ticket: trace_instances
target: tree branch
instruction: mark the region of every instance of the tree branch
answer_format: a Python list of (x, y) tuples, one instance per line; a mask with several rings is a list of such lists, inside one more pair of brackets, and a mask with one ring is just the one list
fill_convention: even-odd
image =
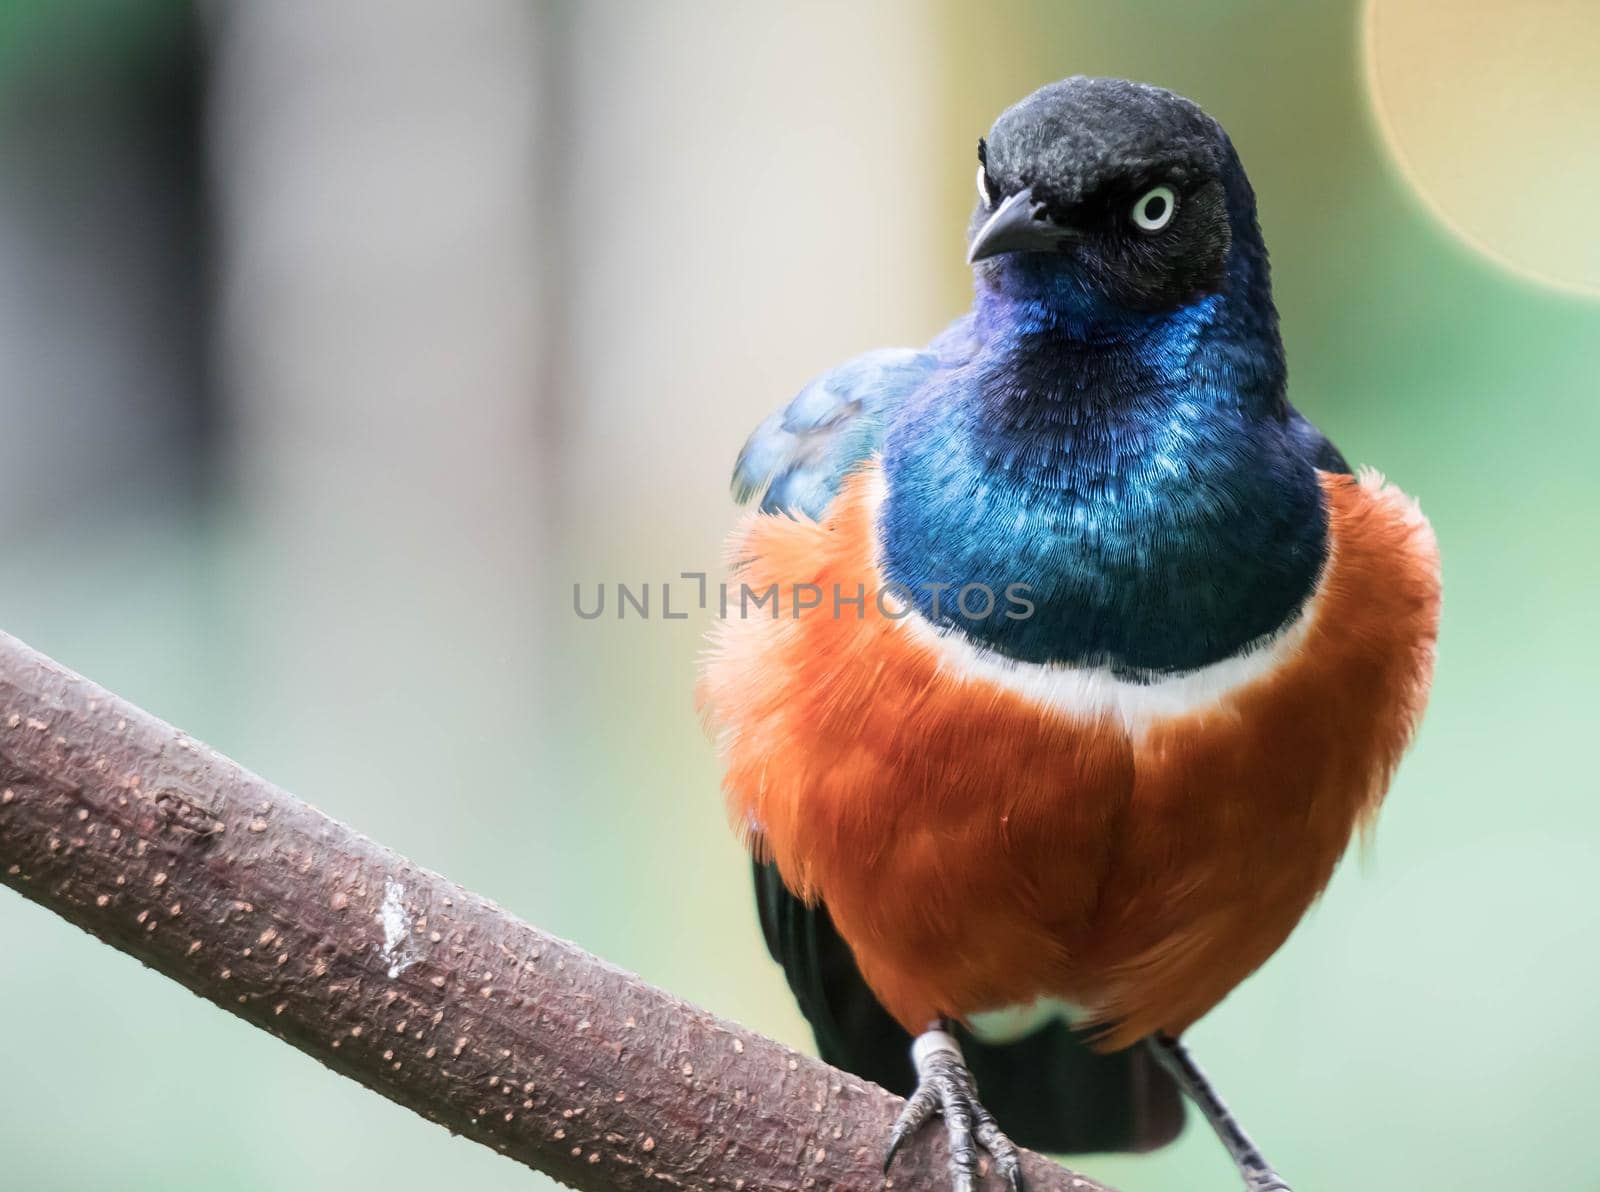
[[(882, 1146), (901, 1101), (877, 1088), (673, 998), (404, 859), (265, 782), (206, 747), (0, 632), (0, 881), (214, 1003), (413, 1111), (579, 1189), (879, 1189)], [(889, 1188), (947, 1187), (941, 1132), (931, 1129), (899, 1156)], [(1105, 1192), (1039, 1156), (1028, 1155), (1025, 1173), (1034, 1192)]]

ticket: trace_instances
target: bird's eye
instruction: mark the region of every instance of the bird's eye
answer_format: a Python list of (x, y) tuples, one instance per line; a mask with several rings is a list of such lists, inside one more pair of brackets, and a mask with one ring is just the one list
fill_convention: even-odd
[(993, 198), (990, 190), (985, 167), (981, 163), (977, 169), (976, 181), (977, 189), (981, 200), (985, 207), (993, 207)]
[(1176, 208), (1176, 195), (1169, 186), (1159, 185), (1150, 189), (1138, 198), (1131, 209), (1131, 219), (1137, 227), (1146, 232), (1160, 231), (1170, 223)]

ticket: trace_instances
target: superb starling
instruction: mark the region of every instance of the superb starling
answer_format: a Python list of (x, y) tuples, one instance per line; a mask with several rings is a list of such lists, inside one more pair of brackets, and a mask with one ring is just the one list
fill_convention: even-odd
[(887, 1156), (936, 1113), (943, 1114), (955, 1187), (974, 1188), (981, 1147), (1013, 1188), (1022, 1185), (1014, 1138), (1054, 1152), (1150, 1148), (1182, 1127), (1181, 1089), (1202, 1110), (1255, 1192), (1287, 1188), (1203, 1078), (1178, 1038), (1281, 945), (1325, 885), (1356, 830), (1369, 823), (1420, 716), (1430, 684), (1440, 599), (1436, 542), (1415, 503), (1370, 470), (1358, 473), (1292, 405), (1253, 192), (1228, 135), (1194, 103), (1162, 89), (1119, 80), (1074, 78), (1045, 87), (1004, 112), (978, 147), (978, 199), (969, 234), (974, 306), (924, 349), (874, 351), (822, 375), (755, 431), (736, 465), (736, 492), (761, 504), (734, 541), (739, 596), (716, 631), (701, 691), (724, 758), (730, 814), (754, 853), (760, 922), (827, 1060), (909, 1096)]

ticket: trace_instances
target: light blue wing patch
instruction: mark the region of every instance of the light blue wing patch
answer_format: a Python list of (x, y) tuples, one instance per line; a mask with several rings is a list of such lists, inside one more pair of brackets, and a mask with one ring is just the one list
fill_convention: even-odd
[(847, 476), (881, 444), (887, 415), (938, 370), (962, 355), (969, 335), (965, 319), (941, 335), (928, 349), (883, 349), (863, 354), (815, 378), (786, 406), (761, 423), (744, 446), (735, 465), (732, 488), (741, 504), (758, 498), (761, 511), (820, 518)]

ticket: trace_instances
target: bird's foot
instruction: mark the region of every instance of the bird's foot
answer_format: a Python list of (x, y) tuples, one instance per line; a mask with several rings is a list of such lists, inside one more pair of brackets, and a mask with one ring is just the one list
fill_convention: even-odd
[(1265, 1171), (1248, 1172), (1245, 1176), (1246, 1192), (1292, 1192), (1290, 1185), (1280, 1176), (1269, 1169)]
[(1159, 1032), (1149, 1037), (1148, 1043), (1157, 1060), (1202, 1112), (1233, 1159), (1243, 1179), (1246, 1192), (1293, 1192), (1289, 1184), (1275, 1172), (1229, 1110), (1183, 1044), (1176, 1036)]
[(992, 1157), (995, 1168), (1014, 1192), (1024, 1192), (1019, 1150), (999, 1129), (991, 1113), (979, 1102), (975, 1083), (954, 1037), (940, 1028), (919, 1035), (911, 1049), (919, 1084), (892, 1128), (884, 1164), (886, 1175), (900, 1147), (937, 1112), (944, 1117), (954, 1192), (975, 1192), (979, 1171), (979, 1147)]

